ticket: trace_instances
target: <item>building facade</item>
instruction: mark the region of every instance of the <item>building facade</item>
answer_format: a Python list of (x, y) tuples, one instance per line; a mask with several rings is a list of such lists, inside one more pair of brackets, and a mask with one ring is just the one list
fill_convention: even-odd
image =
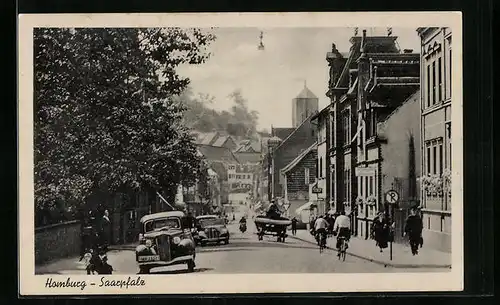
[(421, 168), (422, 174), (421, 183), (422, 187), (421, 200), (424, 228), (424, 239), (429, 246), (446, 251), (451, 251), (451, 180), (452, 156), (451, 121), (452, 81), (452, 33), (450, 28), (419, 28), (417, 32), (421, 39), (421, 127), (422, 157)]
[[(281, 175), (284, 176), (284, 200), (289, 205), (288, 212), (288, 217), (297, 217), (297, 219), (304, 223), (308, 223), (311, 212), (310, 209), (304, 210), (305, 214), (299, 208), (305, 205), (311, 201), (317, 199), (310, 195), (310, 185), (316, 184), (317, 178), (316, 170), (317, 166), (317, 144), (315, 143), (305, 150), (281, 170)], [(316, 203), (310, 206), (313, 210), (317, 207)]]
[(311, 118), (312, 122), (316, 127), (317, 133), (317, 149), (316, 182), (314, 186), (314, 197), (316, 197), (318, 207), (318, 211), (322, 214), (329, 211), (333, 207), (331, 197), (331, 165), (329, 155), (329, 150), (331, 146), (330, 140), (331, 124), (330, 105), (328, 105)]
[(311, 114), (308, 118), (282, 141), (278, 138), (271, 138), (269, 146), (270, 162), (267, 164), (271, 167), (269, 171), (270, 176), (268, 180), (270, 184), (269, 191), (270, 191), (269, 198), (278, 197), (284, 197), (284, 177), (280, 171), (301, 153), (316, 142), (316, 130), (310, 120), (313, 114)]
[(230, 190), (229, 191), (229, 204), (239, 204), (248, 203), (253, 196), (256, 181), (255, 178), (256, 165), (246, 164), (232, 164), (228, 166), (228, 181)]
[[(331, 163), (331, 195), (337, 211), (344, 211), (352, 217), (352, 229), (354, 234), (369, 238), (369, 228), (377, 212), (382, 211), (396, 218), (395, 212), (401, 209), (397, 206), (388, 206), (385, 202), (385, 193), (401, 184), (414, 185), (416, 180), (415, 174), (403, 174), (390, 170), (390, 166), (401, 167), (411, 157), (415, 163), (415, 155), (410, 155), (408, 145), (398, 154), (390, 154), (392, 149), (397, 146), (398, 136), (402, 136), (407, 141), (420, 135), (411, 114), (401, 108), (419, 88), (419, 54), (415, 54), (410, 50), (401, 51), (397, 43), (397, 37), (389, 36), (367, 36), (364, 30), (362, 36), (351, 37), (351, 48), (347, 58), (333, 46), (332, 51), (327, 53), (327, 60), (330, 66), (330, 87), (327, 94), (331, 99), (332, 126), (330, 155)], [(390, 123), (393, 129), (383, 129), (393, 137), (389, 139), (381, 133), (381, 129), (388, 119), (401, 124)], [(415, 200), (415, 194), (404, 200)]]

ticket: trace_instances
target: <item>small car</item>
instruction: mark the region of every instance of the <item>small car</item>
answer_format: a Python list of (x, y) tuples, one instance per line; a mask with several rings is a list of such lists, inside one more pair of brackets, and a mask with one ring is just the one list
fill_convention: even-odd
[(184, 212), (180, 211), (172, 211), (168, 212), (163, 212), (147, 215), (140, 219), (140, 225), (139, 244), (135, 251), (140, 274), (149, 274), (152, 268), (183, 264), (187, 264), (187, 268), (189, 272), (193, 272), (195, 267), (195, 258), (196, 254), (195, 247), (195, 242), (191, 232), (190, 224)]
[(196, 217), (197, 229), (196, 243), (204, 246), (208, 243), (214, 243), (219, 244), (221, 241), (228, 245), (230, 236), (228, 229), (227, 229), (225, 220), (216, 215), (204, 215)]

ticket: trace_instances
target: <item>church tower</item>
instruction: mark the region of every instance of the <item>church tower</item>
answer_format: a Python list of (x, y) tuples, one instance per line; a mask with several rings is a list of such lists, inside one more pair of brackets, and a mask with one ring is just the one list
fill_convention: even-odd
[(312, 114), (318, 111), (319, 107), (319, 100), (317, 96), (315, 96), (307, 87), (305, 82), (304, 87), (297, 97), (294, 98), (292, 102), (292, 123), (294, 128), (296, 128), (303, 122)]

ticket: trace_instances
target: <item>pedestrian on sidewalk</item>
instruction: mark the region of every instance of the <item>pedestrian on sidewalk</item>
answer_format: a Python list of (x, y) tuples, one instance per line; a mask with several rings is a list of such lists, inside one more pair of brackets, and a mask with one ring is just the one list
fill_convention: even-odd
[(417, 255), (419, 246), (423, 246), (423, 240), (422, 235), (423, 225), (422, 220), (419, 214), (416, 209), (411, 209), (410, 214), (406, 220), (405, 227), (404, 231), (406, 236), (408, 236), (411, 249), (413, 255)]
[(107, 250), (110, 243), (110, 234), (111, 224), (109, 216), (109, 211), (106, 209), (103, 214), (101, 222), (101, 235), (101, 245)]
[(293, 217), (291, 221), (292, 234), (295, 236), (297, 231), (297, 225), (298, 219), (297, 221), (296, 217)]
[(374, 218), (372, 226), (372, 235), (374, 238), (376, 242), (376, 246), (380, 247), (380, 252), (383, 252), (383, 248), (384, 249), (388, 247), (389, 235), (389, 230), (390, 230), (389, 226), (387, 222), (388, 220), (384, 212), (379, 212), (375, 218)]

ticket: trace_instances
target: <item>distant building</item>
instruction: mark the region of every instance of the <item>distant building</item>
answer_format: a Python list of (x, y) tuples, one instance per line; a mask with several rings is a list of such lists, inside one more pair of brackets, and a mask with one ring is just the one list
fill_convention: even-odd
[(229, 199), (229, 204), (238, 204), (249, 203), (250, 199), (253, 199), (255, 195), (254, 193), (255, 187), (255, 176), (258, 166), (257, 164), (251, 165), (234, 164), (228, 166)]
[(445, 251), (451, 251), (451, 179), (452, 157), (451, 118), (452, 84), (452, 33), (450, 28), (427, 27), (416, 30), (421, 39), (421, 114), (421, 129), (422, 157), (421, 168), (422, 176), (421, 199), (424, 227), (424, 240), (428, 246)]
[(236, 141), (229, 135), (225, 132), (221, 131), (215, 131), (206, 133), (198, 132), (192, 132), (196, 138), (196, 143), (202, 145), (221, 147), (227, 148), (232, 151), (237, 147)]
[[(220, 199), (220, 205), (228, 204), (230, 200), (229, 196), (230, 190), (228, 171), (228, 167), (238, 165), (238, 161), (229, 148), (198, 144), (197, 146), (199, 153), (204, 157), (212, 171), (217, 174), (217, 178), (211, 180), (212, 186), (217, 185), (217, 187), (213, 189), (209, 189), (209, 197), (217, 193), (216, 197)], [(214, 199), (209, 204), (213, 205)]]
[(317, 112), (319, 107), (319, 99), (308, 89), (305, 84), (303, 90), (299, 94), (299, 95), (294, 98), (292, 102), (292, 124), (295, 129), (303, 122), (310, 117), (310, 115)]
[(310, 119), (314, 113), (311, 113), (309, 117), (305, 120), (292, 132), (283, 140), (275, 136), (279, 141), (275, 142), (272, 137), (269, 141), (273, 142), (273, 146), (269, 147), (270, 162), (268, 162), (269, 169), (268, 172), (270, 174), (268, 179), (269, 187), (269, 200), (273, 197), (284, 197), (284, 187), (285, 183), (284, 178), (280, 173), (280, 171), (301, 153), (316, 142), (316, 133), (315, 128), (311, 123)]

